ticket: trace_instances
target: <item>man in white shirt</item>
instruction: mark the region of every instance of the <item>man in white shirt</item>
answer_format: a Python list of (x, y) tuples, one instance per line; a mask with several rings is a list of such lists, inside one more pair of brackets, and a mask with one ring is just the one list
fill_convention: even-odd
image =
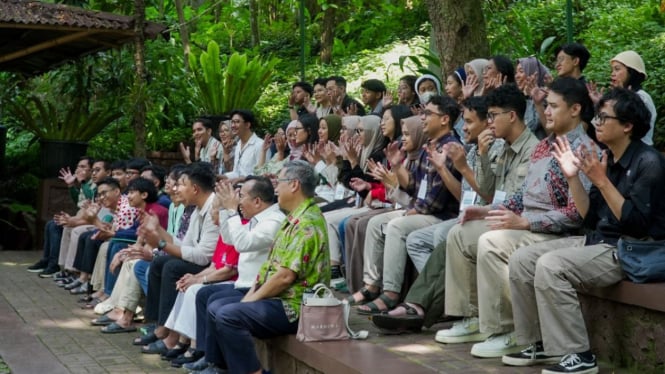
[[(274, 189), (271, 182), (268, 178), (260, 176), (249, 176), (237, 193), (229, 182), (218, 182), (216, 190), (216, 203), (221, 207), (219, 211), (220, 233), (226, 243), (234, 246), (236, 250), (240, 254), (238, 264), (238, 278), (234, 284), (225, 283), (206, 287), (199, 290), (196, 294), (196, 330), (197, 350), (204, 350), (204, 345), (206, 334), (206, 314), (207, 306), (218, 299), (217, 295), (229, 296), (229, 290), (234, 290), (237, 295), (237, 301), (241, 300), (253, 284), (260, 268), (267, 258), (270, 247), (277, 232), (285, 219), (285, 215), (274, 202), (275, 196)], [(194, 369), (206, 367), (205, 357), (191, 367)], [(249, 224), (243, 225), (238, 210), (244, 219), (249, 220)]]
[[(204, 163), (192, 163), (183, 172), (180, 178), (176, 193), (184, 199), (186, 205), (195, 205), (196, 209), (192, 214), (190, 224), (181, 245), (177, 245), (166, 231), (158, 225), (150, 224), (142, 225), (139, 231), (139, 236), (143, 237), (146, 243), (164, 252), (168, 255), (156, 257), (150, 265), (145, 318), (150, 321), (156, 321), (158, 326), (154, 334), (156, 338), (164, 338), (169, 332), (164, 325), (173, 306), (177, 295), (176, 283), (185, 273), (198, 273), (207, 267), (215, 250), (219, 233), (219, 228), (212, 220), (212, 207), (214, 199), (215, 174), (210, 164)], [(168, 348), (162, 340), (157, 340), (142, 348), (142, 353), (165, 353)]]
[(235, 149), (235, 154), (233, 170), (224, 174), (226, 178), (230, 179), (232, 183), (242, 180), (247, 176), (253, 174), (254, 168), (257, 164), (262, 151), (263, 140), (255, 134), (253, 130), (257, 125), (257, 121), (254, 115), (250, 110), (239, 109), (232, 112), (231, 123), (231, 133), (239, 139)]

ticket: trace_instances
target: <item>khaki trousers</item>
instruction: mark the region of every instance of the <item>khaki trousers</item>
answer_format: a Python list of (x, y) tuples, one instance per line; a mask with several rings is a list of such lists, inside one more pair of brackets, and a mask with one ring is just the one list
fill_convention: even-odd
[(110, 243), (111, 242), (107, 241), (101, 244), (95, 263), (91, 277), (90, 284), (93, 290), (103, 290), (105, 285), (105, 274), (108, 269), (107, 269), (106, 265), (107, 261), (108, 249)]
[(616, 246), (605, 244), (584, 246), (584, 237), (577, 236), (544, 242), (520, 248), (510, 257), (510, 285), (512, 297), (516, 337), (519, 344), (528, 344), (543, 340), (546, 355), (557, 356), (577, 352), (589, 351), (590, 347), (588, 336), (576, 290), (610, 286), (622, 280), (624, 275), (620, 265), (614, 261), (613, 254)]
[(394, 218), (400, 217), (404, 214), (405, 210), (397, 210), (386, 213), (377, 215), (371, 218), (368, 222), (364, 245), (363, 260), (363, 280), (365, 284), (382, 287), (384, 259), (383, 257), (384, 253), (385, 238), (384, 231), (387, 226), (388, 222)]
[(508, 259), (517, 248), (544, 241), (556, 239), (556, 235), (536, 233), (526, 230), (490, 230), (485, 220), (469, 221), (463, 225), (456, 225), (449, 231), (446, 256), (446, 280), (445, 309), (447, 315), (470, 316), (479, 315), (480, 331), (484, 333), (496, 334), (514, 331), (508, 271)]
[(140, 260), (130, 260), (123, 263), (116, 282), (109, 299), (109, 305), (133, 312), (137, 309), (142, 292), (140, 285), (134, 273), (134, 265)]
[(70, 227), (63, 227), (63, 235), (61, 240), (58, 264), (65, 268), (62, 270), (75, 270), (73, 264), (76, 256), (78, 241), (81, 234), (88, 231), (92, 230), (96, 227), (92, 225), (80, 225), (82, 226)]
[(389, 221), (385, 230), (385, 235), (383, 275), (383, 280), (384, 290), (400, 293), (402, 288), (407, 258), (407, 254), (406, 239), (409, 234), (419, 229), (434, 225), (441, 222), (443, 220), (431, 215), (425, 215), (418, 214), (398, 217)]

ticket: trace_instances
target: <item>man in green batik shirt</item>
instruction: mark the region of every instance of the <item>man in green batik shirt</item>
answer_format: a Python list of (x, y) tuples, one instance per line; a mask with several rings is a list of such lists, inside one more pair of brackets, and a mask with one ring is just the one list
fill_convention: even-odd
[[(256, 354), (252, 337), (263, 338), (296, 333), (304, 290), (318, 283), (328, 284), (330, 280), (329, 249), (325, 220), (313, 199), (318, 180), (313, 168), (304, 161), (287, 162), (277, 178), (276, 192), (280, 208), (289, 213), (277, 234), (267, 260), (259, 270), (255, 284), (239, 303), (231, 303), (215, 310), (208, 310), (208, 333), (206, 345), (206, 359), (210, 364), (205, 373), (219, 373), (226, 369), (231, 373), (261, 373), (262, 369)], [(210, 338), (215, 339), (216, 344), (211, 344)]]

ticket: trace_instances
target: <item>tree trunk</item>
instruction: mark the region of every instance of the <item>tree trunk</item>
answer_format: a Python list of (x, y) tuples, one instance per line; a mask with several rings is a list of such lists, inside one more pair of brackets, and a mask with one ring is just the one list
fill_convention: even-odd
[(184, 14), (183, 0), (175, 0), (175, 4), (178, 18), (181, 40), (183, 45), (184, 55), (184, 65), (186, 72), (189, 67), (189, 55), (191, 50), (190, 47), (189, 37), (188, 30)]
[(329, 6), (324, 12), (322, 23), (321, 48), (320, 57), (322, 63), (329, 64), (332, 62), (332, 52), (334, 41), (336, 6), (334, 5), (339, 5), (339, 1), (332, 0), (328, 2)]
[(258, 20), (259, 15), (258, 6), (257, 0), (249, 0), (250, 18), (251, 37), (251, 41), (252, 47), (258, 46), (260, 42), (260, 36)]
[(482, 10), (482, 0), (425, 0), (433, 30), (433, 36), (441, 62), (441, 77), (445, 79), (445, 76), (456, 68), (473, 59), (483, 57), (487, 58), (489, 54), (489, 44), (487, 38), (484, 16)]
[(138, 157), (145, 157), (146, 151), (145, 147), (146, 131), (145, 127), (146, 117), (146, 79), (145, 56), (145, 37), (144, 33), (145, 21), (145, 4), (144, 0), (134, 0), (135, 9), (134, 24), (134, 45), (135, 49), (134, 54), (135, 73), (134, 90), (135, 97), (133, 119), (133, 126), (135, 138), (134, 143), (134, 155)]

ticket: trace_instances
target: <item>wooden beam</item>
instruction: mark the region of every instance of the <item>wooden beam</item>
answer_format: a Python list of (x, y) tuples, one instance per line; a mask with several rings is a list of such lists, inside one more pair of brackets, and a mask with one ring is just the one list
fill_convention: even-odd
[(72, 34), (67, 35), (31, 46), (24, 49), (7, 54), (0, 57), (0, 63), (6, 62), (38, 52), (55, 46), (68, 43), (85, 37), (93, 34), (100, 33), (96, 30), (89, 30), (87, 31), (83, 31)]

